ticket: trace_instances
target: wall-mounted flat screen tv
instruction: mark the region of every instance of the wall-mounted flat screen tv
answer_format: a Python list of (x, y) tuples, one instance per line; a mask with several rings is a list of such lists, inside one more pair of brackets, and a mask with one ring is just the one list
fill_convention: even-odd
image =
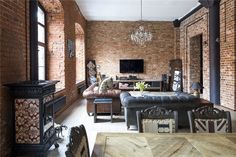
[(142, 59), (123, 59), (121, 60), (120, 61), (120, 73), (143, 73), (144, 71), (144, 60)]

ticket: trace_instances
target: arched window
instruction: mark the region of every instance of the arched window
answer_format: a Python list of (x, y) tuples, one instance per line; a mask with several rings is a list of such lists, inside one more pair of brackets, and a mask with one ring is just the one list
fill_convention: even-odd
[(76, 83), (81, 83), (79, 82), (85, 81), (85, 45), (84, 32), (81, 26), (79, 25), (81, 24), (75, 23), (75, 39), (76, 55)]
[(65, 54), (64, 27), (64, 11), (60, 0), (55, 0), (51, 1), (47, 0), (30, 0), (30, 28), (31, 26), (30, 33), (30, 74), (31, 80), (45, 80), (43, 79), (52, 80), (56, 80), (61, 81), (56, 84), (56, 89), (57, 91), (65, 89), (65, 62), (64, 64), (65, 57), (64, 52)]

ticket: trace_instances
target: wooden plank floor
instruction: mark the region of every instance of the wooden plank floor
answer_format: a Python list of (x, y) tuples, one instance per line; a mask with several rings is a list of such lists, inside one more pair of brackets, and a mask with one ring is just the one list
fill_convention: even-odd
[[(96, 138), (97, 132), (125, 132), (129, 133), (136, 132), (138, 131), (132, 130), (127, 130), (125, 125), (124, 116), (114, 116), (114, 121), (112, 124), (110, 121), (110, 116), (102, 116), (104, 117), (98, 116), (99, 119), (97, 124), (93, 122), (93, 117), (87, 115), (85, 101), (84, 99), (82, 100), (78, 100), (74, 103), (72, 105), (56, 118), (56, 123), (63, 124), (67, 126), (69, 128), (73, 126), (77, 126), (81, 124), (84, 124), (87, 131), (89, 141), (90, 153), (92, 152), (93, 147)], [(62, 138), (58, 140), (59, 144), (60, 145), (58, 149), (54, 149), (54, 147), (51, 148), (47, 156), (50, 157), (65, 157), (66, 144), (68, 143), (68, 133), (69, 129), (65, 130), (63, 130), (63, 132), (64, 138)], [(236, 112), (232, 111), (231, 110), (231, 114), (232, 122), (233, 132), (236, 132)], [(187, 129), (179, 130), (181, 132), (189, 132), (188, 128)], [(222, 109), (227, 110), (227, 109), (219, 107)]]

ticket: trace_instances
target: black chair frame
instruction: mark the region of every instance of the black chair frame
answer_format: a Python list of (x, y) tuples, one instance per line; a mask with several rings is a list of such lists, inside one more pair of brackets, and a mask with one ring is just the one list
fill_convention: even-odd
[[(75, 157), (75, 154), (74, 153), (78, 150), (79, 146), (83, 143), (82, 142), (84, 136), (86, 140), (86, 145), (85, 147), (87, 147), (87, 152), (85, 152), (88, 155), (86, 156), (90, 156), (89, 149), (88, 140), (86, 130), (84, 126), (85, 125), (81, 125), (78, 127), (79, 126), (72, 127), (70, 132), (69, 139), (69, 144), (66, 146), (68, 147), (66, 153), (65, 151), (66, 157)], [(81, 156), (86, 150), (84, 147), (81, 152), (80, 151)]]

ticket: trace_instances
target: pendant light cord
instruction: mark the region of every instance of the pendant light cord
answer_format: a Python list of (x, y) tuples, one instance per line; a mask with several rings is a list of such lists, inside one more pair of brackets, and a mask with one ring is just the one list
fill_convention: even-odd
[(142, 20), (142, 0), (141, 1), (141, 22)]

